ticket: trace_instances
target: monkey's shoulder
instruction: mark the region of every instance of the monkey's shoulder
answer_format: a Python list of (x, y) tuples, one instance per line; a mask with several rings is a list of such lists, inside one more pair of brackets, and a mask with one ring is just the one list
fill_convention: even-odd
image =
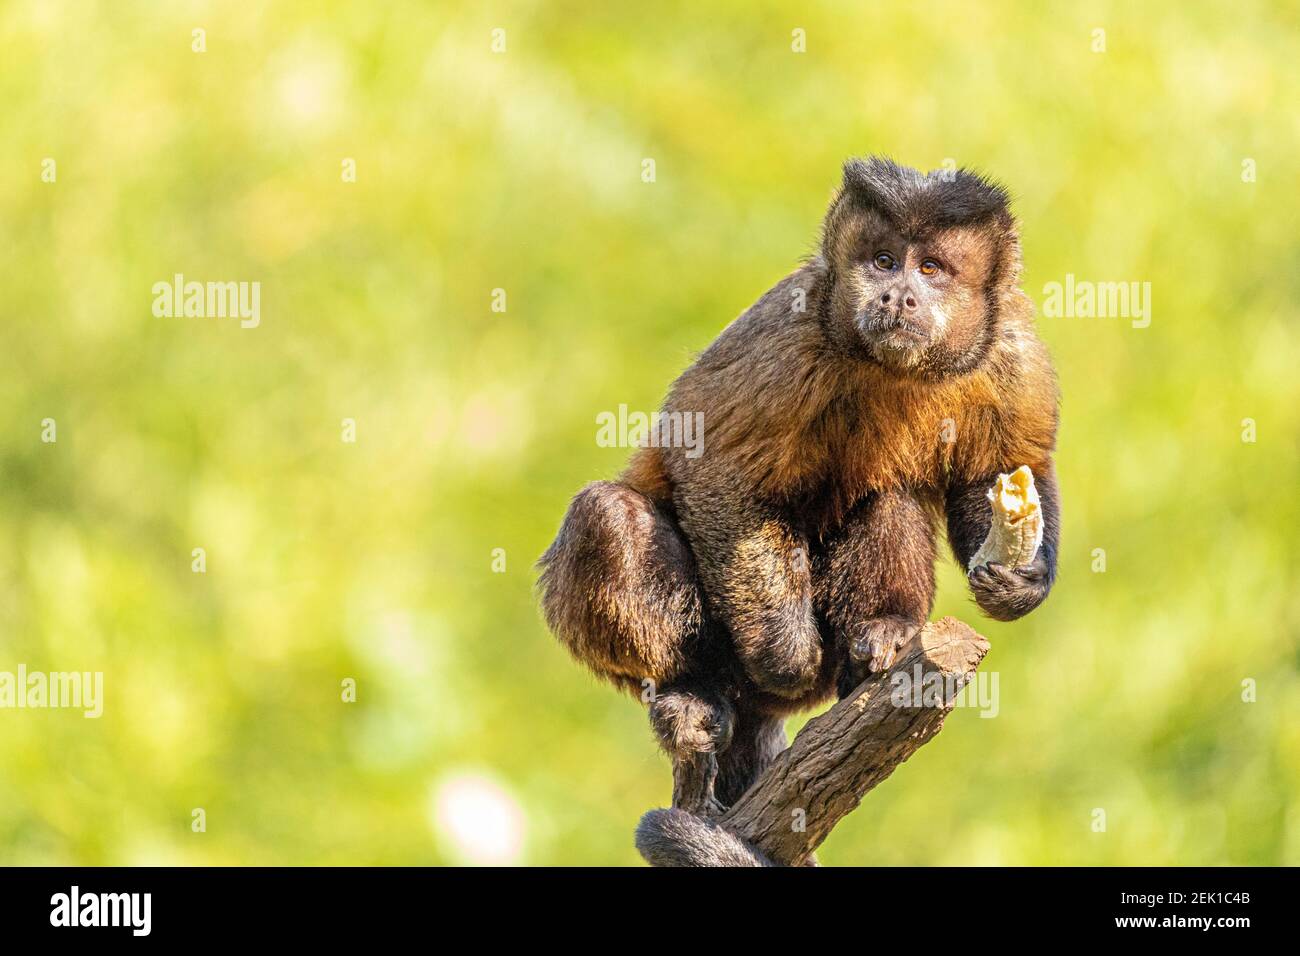
[(724, 328), (680, 378), (678, 382), (735, 385), (728, 377), (719, 382), (719, 376), (729, 376), (736, 370), (751, 374), (756, 373), (775, 378), (796, 371), (825, 346), (824, 330), (818, 316), (824, 291), (825, 271), (823, 263), (809, 263), (784, 277)]

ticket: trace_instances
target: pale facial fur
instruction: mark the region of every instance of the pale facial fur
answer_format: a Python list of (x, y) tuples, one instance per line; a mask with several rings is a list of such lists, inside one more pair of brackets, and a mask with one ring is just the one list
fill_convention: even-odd
[(876, 213), (866, 212), (855, 217), (835, 251), (844, 317), (872, 360), (903, 373), (962, 364), (962, 355), (982, 343), (987, 310), (983, 293), (994, 261), (988, 235), (979, 228), (954, 227), (918, 236), (905, 236)]

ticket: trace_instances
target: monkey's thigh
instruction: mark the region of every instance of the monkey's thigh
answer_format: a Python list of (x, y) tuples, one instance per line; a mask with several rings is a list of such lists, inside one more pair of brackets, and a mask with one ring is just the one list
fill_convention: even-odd
[(692, 553), (673, 518), (640, 492), (617, 482), (594, 482), (583, 489), (574, 499), (556, 539), (541, 559), (542, 607), (550, 628), (577, 658), (602, 675), (631, 688), (648, 679), (661, 687), (683, 671), (702, 622), (702, 605)]

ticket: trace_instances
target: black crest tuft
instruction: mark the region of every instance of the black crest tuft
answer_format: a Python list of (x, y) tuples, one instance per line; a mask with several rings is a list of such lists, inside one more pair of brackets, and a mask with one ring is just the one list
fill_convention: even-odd
[(844, 165), (843, 193), (861, 207), (876, 210), (906, 235), (916, 235), (933, 229), (969, 224), (996, 223), (1004, 227), (1011, 227), (1010, 197), (1006, 189), (994, 181), (978, 173), (964, 169), (953, 172), (938, 170), (927, 173), (898, 164), (887, 158), (874, 156), (863, 159), (850, 159)]

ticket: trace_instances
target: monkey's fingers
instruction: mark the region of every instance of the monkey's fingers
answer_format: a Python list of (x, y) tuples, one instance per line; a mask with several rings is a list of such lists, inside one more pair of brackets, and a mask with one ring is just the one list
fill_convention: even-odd
[(997, 563), (991, 563), (974, 569), (969, 576), (970, 586), (977, 603), (984, 612), (996, 620), (1008, 621), (1017, 619), (1041, 604), (1048, 591), (1046, 573), (1036, 569), (1031, 577), (1023, 574), (1020, 569), (1013, 570)]
[(991, 594), (1008, 592), (1023, 586), (1025, 582), (1019, 575), (1018, 571), (1013, 570), (997, 562), (990, 562), (974, 569), (968, 577), (972, 585)]
[(1012, 568), (999, 563), (991, 563), (987, 566), (993, 578), (1010, 588), (1023, 587), (1027, 585), (1036, 585), (1043, 581), (1046, 575), (1046, 567), (1044, 562), (1035, 561), (1033, 564)]
[(1035, 560), (1033, 563), (1015, 568), (1014, 573), (1024, 579), (1036, 583), (1044, 580), (1047, 574), (1047, 567), (1045, 562)]

